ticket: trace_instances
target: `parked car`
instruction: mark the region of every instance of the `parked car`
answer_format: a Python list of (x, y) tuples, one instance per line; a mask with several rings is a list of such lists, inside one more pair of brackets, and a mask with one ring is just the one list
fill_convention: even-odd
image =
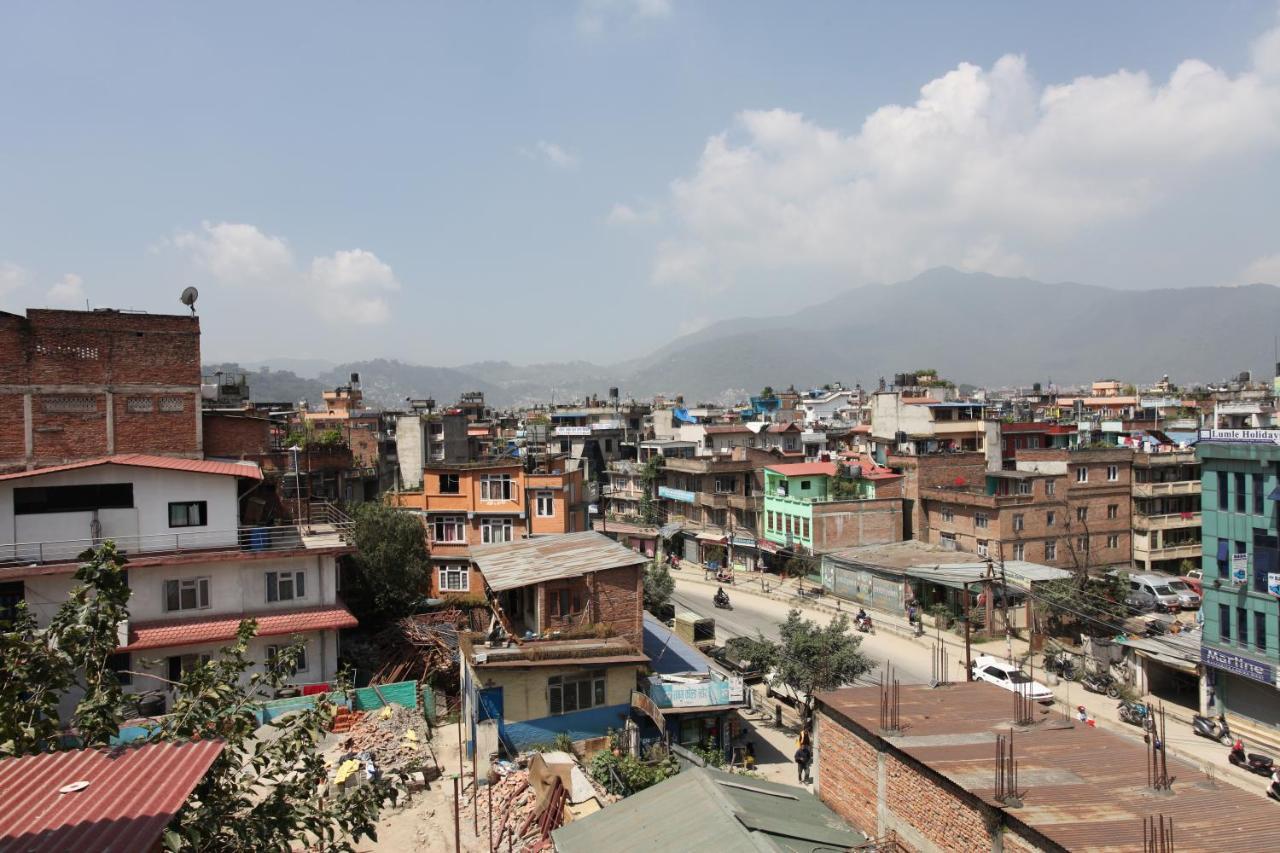
[(1169, 585), (1170, 577), (1156, 574), (1130, 574), (1129, 579), (1131, 593), (1146, 593), (1154, 598), (1156, 610), (1163, 612), (1177, 612), (1182, 607), (1182, 597)]
[(1195, 593), (1203, 598), (1202, 579), (1202, 570), (1196, 569), (1188, 572), (1180, 579), (1185, 583), (1192, 588)]
[(1177, 594), (1180, 600), (1180, 610), (1198, 610), (1201, 605), (1201, 594), (1183, 579), (1179, 578), (1172, 578), (1168, 581), (1168, 585)]
[(1015, 665), (1004, 660), (990, 655), (979, 655), (973, 662), (973, 675), (975, 679), (989, 682), (1012, 692), (1019, 692), (1042, 704), (1051, 704), (1055, 696), (1048, 687), (1032, 679)]
[(1157, 610), (1158, 604), (1155, 595), (1140, 589), (1131, 588), (1125, 598), (1124, 603), (1131, 613), (1140, 614), (1152, 613)]

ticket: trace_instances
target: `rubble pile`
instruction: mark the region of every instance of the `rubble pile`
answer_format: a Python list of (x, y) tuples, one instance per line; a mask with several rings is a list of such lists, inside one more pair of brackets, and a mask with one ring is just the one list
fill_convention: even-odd
[(421, 715), (414, 709), (392, 704), (378, 711), (367, 713), (352, 726), (342, 746), (346, 751), (357, 753), (369, 752), (373, 755), (378, 769), (385, 774), (397, 774), (417, 769), (425, 765), (428, 752), (427, 727)]
[(518, 853), (530, 853), (550, 849), (550, 833), (563, 824), (568, 793), (558, 779), (553, 778), (540, 797), (531, 785), (528, 771), (515, 769), (500, 777), (492, 787), (492, 825), (489, 807), (489, 792), (482, 786), (474, 809), (479, 811), (472, 817), (473, 805), (470, 797), (463, 797), (461, 818), (464, 825), (477, 819), (481, 838), (491, 827), (493, 850), (509, 849)]
[(458, 652), (457, 625), (468, 621), (463, 613), (455, 609), (436, 613), (404, 618), (378, 634), (374, 641), (383, 664), (371, 680), (371, 684), (384, 684), (412, 680), (428, 683), (436, 673), (449, 673), (456, 669)]

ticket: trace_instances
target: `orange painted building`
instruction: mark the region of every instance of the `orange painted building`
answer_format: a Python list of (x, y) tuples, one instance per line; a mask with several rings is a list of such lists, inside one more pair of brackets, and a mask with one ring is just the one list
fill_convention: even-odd
[(393, 504), (421, 512), (432, 566), (429, 595), (435, 597), (484, 595), (483, 579), (470, 557), (470, 546), (516, 541), (531, 536), (589, 530), (582, 469), (566, 471), (567, 459), (559, 457), (544, 461), (537, 471), (525, 472), (523, 459), (505, 459), (449, 464), (433, 464), (424, 470), (422, 491), (392, 494)]

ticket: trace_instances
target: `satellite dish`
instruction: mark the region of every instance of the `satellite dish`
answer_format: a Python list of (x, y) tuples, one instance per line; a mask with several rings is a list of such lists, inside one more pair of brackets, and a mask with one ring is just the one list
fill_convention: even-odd
[(196, 287), (188, 286), (183, 291), (180, 296), (180, 302), (190, 308), (193, 316), (195, 315), (195, 310), (194, 305), (198, 297), (198, 291)]

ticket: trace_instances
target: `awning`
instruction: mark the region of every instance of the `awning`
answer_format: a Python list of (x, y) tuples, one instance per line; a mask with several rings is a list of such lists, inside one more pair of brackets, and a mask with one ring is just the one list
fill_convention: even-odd
[(661, 538), (670, 538), (683, 529), (683, 522), (671, 522), (659, 528), (658, 533)]

